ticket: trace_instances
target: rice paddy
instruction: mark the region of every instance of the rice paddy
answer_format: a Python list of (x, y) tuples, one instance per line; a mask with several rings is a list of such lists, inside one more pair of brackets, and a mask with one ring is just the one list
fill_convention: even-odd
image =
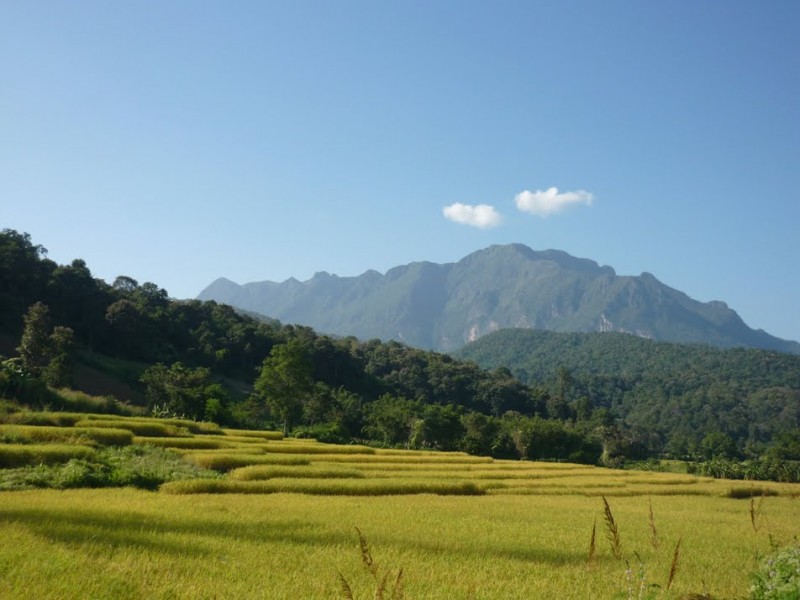
[[(363, 534), (382, 573), (402, 571), (404, 597), (418, 599), (481, 598), (638, 598), (643, 590), (658, 598), (679, 598), (690, 593), (708, 593), (718, 598), (746, 597), (749, 572), (774, 545), (787, 544), (800, 533), (800, 485), (717, 480), (680, 474), (613, 470), (570, 464), (505, 461), (454, 453), (389, 450), (284, 438), (279, 433), (224, 430), (210, 426), (147, 422), (144, 418), (80, 419), (17, 415), (5, 438), (20, 442), (0, 444), (0, 462), (7, 468), (36, 461), (70, 460), (71, 452), (90, 459), (92, 446), (62, 443), (85, 430), (85, 422), (106, 421), (127, 434), (127, 444), (172, 448), (186, 461), (225, 474), (219, 478), (188, 479), (163, 484), (157, 493), (133, 489), (30, 490), (0, 493), (0, 598), (343, 598), (343, 579), (355, 598), (375, 598), (375, 577), (364, 570), (356, 526)], [(606, 539), (604, 501), (608, 503), (617, 527), (619, 559)], [(160, 425), (155, 435), (131, 437), (134, 427)], [(41, 422), (40, 434), (27, 430)]]

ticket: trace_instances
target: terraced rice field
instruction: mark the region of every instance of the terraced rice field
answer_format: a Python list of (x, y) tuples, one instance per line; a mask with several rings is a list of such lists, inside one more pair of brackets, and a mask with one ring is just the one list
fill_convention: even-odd
[[(401, 589), (405, 598), (638, 598), (648, 591), (660, 598), (678, 598), (692, 591), (727, 598), (746, 597), (749, 572), (773, 544), (787, 543), (800, 533), (800, 485), (770, 483), (752, 484), (673, 474), (610, 470), (581, 465), (493, 460), (456, 453), (386, 450), (354, 445), (328, 445), (309, 440), (283, 439), (276, 433), (226, 430), (209, 425), (114, 418), (112, 429), (132, 432), (127, 443), (172, 448), (188, 462), (216, 470), (224, 476), (169, 482), (155, 492), (127, 489), (36, 490), (0, 493), (0, 598), (344, 598), (375, 598), (377, 584), (386, 576), (386, 597)], [(54, 445), (71, 439), (74, 447), (93, 449), (97, 441), (80, 433), (104, 419), (83, 415), (78, 419), (19, 418), (22, 424), (75, 429), (75, 437), (54, 435)], [(621, 558), (615, 558), (608, 542), (603, 497), (608, 501), (619, 532)], [(374, 575), (364, 567), (357, 527), (377, 565)], [(15, 435), (31, 437), (30, 448), (46, 446), (36, 434), (19, 428)], [(681, 543), (672, 587), (666, 589), (678, 539)], [(593, 526), (596, 532), (594, 551), (589, 551)], [(154, 435), (141, 435), (147, 426)]]

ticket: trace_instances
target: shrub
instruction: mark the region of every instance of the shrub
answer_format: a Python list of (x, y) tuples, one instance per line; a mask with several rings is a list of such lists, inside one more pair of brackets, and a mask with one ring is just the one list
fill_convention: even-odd
[(351, 439), (349, 434), (343, 426), (337, 423), (325, 423), (312, 426), (308, 426), (296, 428), (291, 434), (297, 438), (308, 438), (316, 440), (320, 442), (332, 444), (347, 444)]
[(753, 575), (753, 581), (750, 590), (752, 600), (795, 600), (800, 599), (800, 545), (796, 545), (784, 548), (773, 554), (764, 558), (759, 567)]
[(97, 452), (90, 460), (82, 459), (72, 459), (62, 465), (39, 465), (0, 471), (0, 490), (43, 488), (117, 487), (128, 486), (153, 490), (166, 481), (176, 481), (196, 477), (213, 478), (219, 475), (211, 471), (200, 469), (183, 461), (178, 455), (158, 448), (130, 446), (123, 448), (110, 448)]

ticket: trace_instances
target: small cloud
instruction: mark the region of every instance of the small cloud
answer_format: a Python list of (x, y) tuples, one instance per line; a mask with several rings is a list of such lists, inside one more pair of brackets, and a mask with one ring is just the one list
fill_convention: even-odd
[(552, 187), (544, 191), (539, 190), (532, 192), (525, 190), (515, 196), (515, 204), (519, 210), (543, 217), (560, 213), (570, 206), (580, 204), (590, 206), (594, 198), (593, 194), (583, 190), (559, 193), (558, 188)]
[(483, 204), (477, 205), (468, 205), (460, 203), (455, 203), (443, 208), (443, 215), (449, 220), (463, 224), (481, 228), (489, 228), (494, 227), (500, 224), (502, 217), (493, 206)]

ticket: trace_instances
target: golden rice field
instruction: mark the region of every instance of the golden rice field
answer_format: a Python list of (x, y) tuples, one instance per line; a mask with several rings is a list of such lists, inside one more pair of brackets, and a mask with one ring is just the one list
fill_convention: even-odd
[[(3, 444), (0, 454), (27, 447), (29, 457), (50, 444), (61, 449), (46, 454), (68, 460), (69, 448), (92, 449), (102, 437), (100, 421), (107, 421), (122, 443), (172, 447), (188, 461), (226, 474), (223, 478), (173, 481), (154, 493), (129, 488), (0, 492), (0, 598), (118, 598), (122, 599), (267, 598), (285, 599), (376, 598), (376, 580), (387, 578), (385, 598), (390, 598), (399, 572), (403, 597), (413, 599), (640, 598), (651, 592), (658, 598), (680, 598), (690, 593), (709, 593), (718, 598), (746, 598), (750, 572), (774, 544), (788, 543), (800, 533), (800, 485), (724, 481), (677, 474), (610, 470), (581, 465), (493, 460), (456, 453), (385, 450), (366, 447), (329, 445), (308, 440), (280, 439), (280, 434), (226, 430), (214, 426), (133, 418), (49, 418), (39, 415), (1, 426), (29, 443)], [(606, 498), (619, 534), (620, 559), (613, 557), (602, 499)], [(374, 576), (363, 566), (357, 527), (361, 532), (377, 565)], [(58, 434), (54, 427), (75, 428), (74, 436)], [(595, 525), (595, 550), (590, 560), (590, 540)], [(670, 590), (666, 589), (671, 567), (675, 567)], [(35, 426), (52, 428), (35, 433)]]

